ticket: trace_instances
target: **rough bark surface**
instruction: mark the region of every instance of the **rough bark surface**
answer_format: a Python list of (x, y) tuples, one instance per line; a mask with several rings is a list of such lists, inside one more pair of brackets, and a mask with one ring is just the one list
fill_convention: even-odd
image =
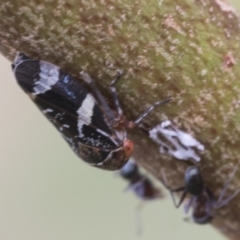
[[(240, 22), (236, 11), (222, 0), (135, 1), (123, 0), (32, 0), (4, 1), (0, 0), (0, 52), (12, 61), (16, 51), (20, 51), (32, 57), (43, 59), (59, 65), (71, 74), (79, 77), (79, 72), (83, 69), (96, 79), (105, 95), (110, 100), (107, 87), (119, 68), (125, 72), (123, 79), (117, 87), (126, 116), (130, 119), (134, 119), (154, 102), (172, 95), (173, 101), (154, 112), (146, 121), (151, 127), (169, 118), (181, 129), (191, 134), (206, 147), (202, 154), (200, 166), (207, 186), (218, 195), (226, 178), (239, 159), (240, 131), (240, 69), (239, 65), (240, 55)], [(171, 186), (176, 187), (182, 184), (184, 171), (191, 162), (178, 161), (165, 155), (160, 155), (158, 146), (154, 143), (143, 133), (138, 129), (129, 132), (130, 138), (134, 140), (136, 144), (134, 158), (157, 178), (161, 178), (160, 169), (164, 168)], [(216, 216), (213, 225), (232, 239), (240, 239), (240, 195), (220, 211), (221, 216)], [(230, 186), (229, 194), (239, 187), (240, 172), (238, 171)]]

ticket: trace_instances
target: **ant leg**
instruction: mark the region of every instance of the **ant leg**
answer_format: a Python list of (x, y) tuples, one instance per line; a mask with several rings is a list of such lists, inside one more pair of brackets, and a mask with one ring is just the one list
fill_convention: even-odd
[(171, 97), (169, 97), (167, 98), (162, 101), (158, 101), (156, 102), (151, 106), (142, 114), (133, 122), (132, 121), (131, 128), (133, 128), (137, 126), (142, 122), (144, 118), (148, 116), (150, 112), (156, 108), (158, 106), (166, 103), (172, 100)]
[(240, 193), (240, 187), (239, 189), (235, 191), (232, 195), (227, 198), (223, 200), (220, 201), (222, 202), (217, 202), (214, 207), (217, 209), (222, 207), (223, 206), (227, 204), (235, 197)]
[(89, 85), (91, 89), (94, 93), (97, 100), (100, 104), (107, 118), (107, 123), (108, 121), (109, 126), (114, 122), (115, 118), (115, 117), (112, 110), (111, 110), (103, 96), (97, 87), (95, 82), (88, 74), (83, 71), (79, 73), (81, 74), (84, 81)]
[[(186, 191), (185, 187), (181, 187), (174, 189), (170, 188), (168, 185), (166, 177), (162, 169), (161, 172), (161, 173), (163, 177), (161, 182), (162, 182), (165, 187), (169, 190), (174, 204), (177, 209), (180, 205), (181, 205), (185, 198), (187, 193), (187, 189)], [(177, 205), (176, 200), (174, 196), (173, 192), (178, 192), (180, 191), (184, 191), (182, 195), (178, 204)]]
[(175, 192), (180, 191), (184, 191), (180, 199), (178, 204), (176, 204), (175, 198), (172, 191), (171, 190), (171, 195), (174, 202), (174, 204), (176, 208), (180, 207), (180, 206), (184, 200), (188, 192), (187, 191), (185, 188), (185, 187), (177, 189), (176, 188)]
[(184, 210), (185, 214), (187, 214), (190, 208), (193, 204), (193, 201), (195, 206), (196, 204), (196, 197), (195, 199), (192, 195), (189, 200), (185, 206), (184, 205)]
[(215, 204), (215, 207), (218, 208), (219, 208), (226, 204), (230, 201), (239, 193), (240, 189), (236, 190), (234, 194), (233, 194), (229, 197), (227, 199), (223, 200), (223, 198), (229, 185), (231, 180), (232, 180), (235, 175), (236, 171), (237, 171), (240, 164), (240, 159), (238, 163), (235, 167), (231, 174), (229, 179), (225, 182), (224, 186), (218, 199)]
[(136, 227), (137, 227), (136, 231), (137, 235), (141, 235), (142, 234), (143, 224), (142, 225), (141, 211), (143, 208), (143, 204), (145, 203), (141, 202), (140, 203), (137, 207), (136, 210)]
[(115, 85), (119, 80), (123, 74), (123, 72), (122, 71), (118, 71), (118, 75), (117, 76), (111, 83), (109, 88), (114, 100), (115, 105), (119, 116), (122, 116), (123, 115), (123, 111), (121, 107), (117, 92), (116, 91)]

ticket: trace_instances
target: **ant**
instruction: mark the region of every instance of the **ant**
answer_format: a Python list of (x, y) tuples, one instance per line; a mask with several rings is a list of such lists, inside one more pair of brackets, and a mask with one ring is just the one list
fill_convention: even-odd
[[(130, 183), (126, 189), (127, 190), (132, 190), (138, 198), (145, 201), (146, 200), (153, 200), (163, 198), (164, 196), (161, 190), (157, 188), (153, 185), (153, 183), (150, 178), (147, 177), (147, 176), (140, 173), (138, 165), (132, 161), (130, 161), (126, 163), (126, 164), (120, 171), (120, 175)], [(140, 214), (139, 210), (142, 208), (143, 204), (140, 204), (137, 208), (137, 213), (136, 217), (137, 223), (137, 234), (141, 234), (142, 230), (141, 216), (138, 214)]]
[(120, 171), (120, 175), (129, 182), (129, 186), (125, 189), (128, 190), (132, 190), (136, 195), (138, 197), (143, 200), (152, 200), (154, 199), (163, 197), (162, 192), (154, 186), (151, 180), (146, 176), (140, 173), (137, 164), (131, 161), (129, 161)]
[[(213, 209), (218, 209), (229, 203), (240, 191), (240, 189), (236, 190), (232, 195), (224, 199), (224, 196), (230, 182), (234, 176), (239, 166), (240, 160), (233, 170), (229, 179), (225, 183), (218, 199), (216, 199), (213, 193), (204, 183), (202, 176), (198, 167), (192, 166), (188, 167), (185, 173), (184, 177), (185, 181), (185, 186), (174, 189), (170, 188), (167, 184), (164, 172), (162, 170), (163, 182), (164, 186), (170, 191), (175, 207), (178, 208), (183, 202), (187, 194), (190, 194), (191, 196), (185, 206), (185, 213), (187, 214), (191, 206), (193, 210), (191, 217), (194, 223), (203, 224), (210, 223), (214, 217), (212, 213)], [(173, 192), (179, 192), (183, 190), (182, 196), (177, 204)]]

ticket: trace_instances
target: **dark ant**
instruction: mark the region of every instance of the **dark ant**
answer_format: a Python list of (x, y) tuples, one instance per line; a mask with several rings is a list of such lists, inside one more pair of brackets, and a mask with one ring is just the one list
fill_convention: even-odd
[[(159, 199), (164, 197), (161, 190), (155, 187), (150, 179), (146, 176), (141, 173), (140, 172), (137, 164), (132, 161), (130, 161), (126, 163), (126, 164), (120, 171), (120, 175), (130, 183), (126, 189), (127, 190), (132, 190), (138, 198), (145, 201), (146, 200), (150, 200)], [(142, 230), (142, 226), (140, 214), (140, 211), (143, 205), (144, 204), (140, 204), (137, 208), (137, 213), (136, 217), (137, 223), (137, 234), (141, 234)]]
[[(185, 207), (185, 213), (189, 213), (188, 212), (191, 206), (193, 210), (191, 218), (194, 222), (200, 224), (205, 224), (211, 222), (214, 216), (212, 212), (214, 209), (218, 209), (229, 203), (240, 191), (240, 189), (236, 190), (232, 195), (224, 199), (223, 199), (227, 189), (230, 182), (234, 176), (239, 166), (240, 161), (235, 167), (228, 181), (226, 181), (218, 199), (216, 199), (212, 191), (205, 185), (201, 174), (199, 168), (195, 166), (191, 166), (187, 168), (184, 178), (185, 178), (185, 186), (175, 189), (171, 189), (166, 183), (166, 179), (163, 171), (162, 173), (163, 177), (163, 183), (170, 192), (175, 206), (177, 208), (182, 204), (187, 194), (191, 195)], [(183, 190), (182, 196), (177, 204), (174, 196), (172, 192), (179, 192)]]
[(139, 169), (136, 163), (129, 161), (120, 171), (120, 175), (129, 182), (129, 185), (126, 190), (132, 190), (136, 195), (138, 197), (143, 200), (150, 200), (163, 197), (163, 195), (161, 191), (155, 187), (150, 179), (139, 172)]

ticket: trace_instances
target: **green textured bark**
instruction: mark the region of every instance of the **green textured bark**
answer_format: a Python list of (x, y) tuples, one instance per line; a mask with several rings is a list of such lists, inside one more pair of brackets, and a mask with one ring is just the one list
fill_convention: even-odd
[[(191, 134), (207, 148), (202, 155), (201, 167), (206, 184), (218, 195), (225, 179), (239, 159), (240, 131), (240, 69), (239, 65), (240, 53), (240, 24), (239, 17), (234, 9), (221, 0), (190, 0), (167, 1), (95, 0), (82, 1), (72, 0), (30, 0), (7, 1), (0, 0), (0, 52), (12, 61), (16, 51), (20, 51), (32, 57), (43, 59), (59, 65), (70, 73), (78, 77), (81, 70), (86, 70), (97, 82), (106, 97), (110, 100), (110, 96), (106, 87), (116, 74), (118, 69), (122, 69), (125, 73), (123, 78), (117, 87), (125, 114), (130, 120), (135, 118), (154, 102), (172, 95), (173, 101), (166, 105), (158, 108), (146, 121), (151, 127), (169, 118), (180, 128)], [(190, 165), (164, 155), (160, 155), (157, 146), (143, 133), (138, 128), (129, 132), (130, 138), (134, 140), (136, 144), (134, 156), (136, 161), (157, 177), (161, 178), (160, 169), (164, 168), (172, 186), (176, 187), (183, 182), (183, 174), (186, 167)], [(240, 239), (240, 222), (239, 196), (221, 210), (221, 217), (216, 217), (213, 224), (232, 239)], [(237, 188), (240, 177), (239, 171), (230, 187), (230, 192)]]

